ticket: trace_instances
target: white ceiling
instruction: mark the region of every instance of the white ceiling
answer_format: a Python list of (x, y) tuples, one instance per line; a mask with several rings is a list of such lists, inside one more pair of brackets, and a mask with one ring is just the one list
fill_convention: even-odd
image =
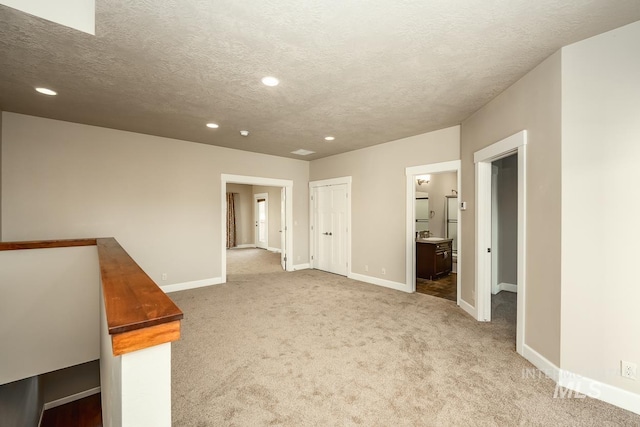
[[(173, 0), (159, 1), (96, 0), (96, 36), (67, 28), (0, 5), (0, 110), (10, 111), (295, 158), (291, 151), (303, 148), (317, 152), (302, 159), (311, 160), (453, 125), (455, 126), (562, 46), (640, 19), (640, 0), (306, 0)], [(46, 86), (58, 91), (58, 97), (46, 97), (35, 92), (33, 86)], [(278, 76), (282, 84), (272, 89), (259, 82), (266, 75)], [(214, 131), (204, 126), (212, 120), (221, 126)], [(252, 133), (246, 139), (238, 133), (245, 128)], [(336, 141), (325, 142), (325, 135), (335, 135)]]

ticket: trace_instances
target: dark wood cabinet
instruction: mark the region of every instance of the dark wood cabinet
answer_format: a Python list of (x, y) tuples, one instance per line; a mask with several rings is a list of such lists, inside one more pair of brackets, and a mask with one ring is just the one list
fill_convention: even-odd
[(434, 242), (422, 241), (416, 242), (416, 277), (432, 280), (436, 278), (450, 274), (452, 269), (452, 239), (447, 239)]

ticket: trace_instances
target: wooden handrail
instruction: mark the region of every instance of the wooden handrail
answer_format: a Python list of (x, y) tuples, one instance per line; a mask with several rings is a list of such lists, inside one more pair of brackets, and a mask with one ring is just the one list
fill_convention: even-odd
[(102, 286), (108, 332), (111, 336), (114, 356), (164, 343), (174, 341), (180, 338), (180, 321), (183, 317), (183, 313), (175, 304), (136, 263), (114, 238), (88, 238), (86, 239), (51, 240), (15, 242), (0, 242), (0, 251), (29, 249), (86, 246), (97, 245), (102, 282)]
[(30, 241), (8, 242), (0, 242), (0, 251), (14, 250), (33, 249), (55, 248), (83, 246), (91, 246), (96, 245), (96, 238), (83, 238), (81, 239), (49, 240)]

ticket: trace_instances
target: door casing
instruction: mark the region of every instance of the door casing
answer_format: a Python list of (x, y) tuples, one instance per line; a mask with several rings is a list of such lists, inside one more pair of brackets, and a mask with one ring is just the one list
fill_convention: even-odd
[[(415, 203), (415, 190), (416, 176), (420, 175), (447, 172), (457, 172), (457, 184), (458, 200), (462, 200), (460, 171), (461, 169), (461, 164), (460, 160), (451, 161), (410, 167), (405, 168), (406, 180), (406, 273), (405, 291), (411, 293), (416, 291), (416, 267), (415, 216), (416, 212)], [(461, 228), (463, 220), (462, 215), (458, 215), (457, 231), (458, 241), (457, 264), (458, 268), (457, 275), (457, 304), (461, 305), (461, 288), (462, 272), (461, 266), (463, 261)]]
[(525, 341), (526, 277), (526, 163), (527, 131), (523, 130), (474, 153), (476, 194), (476, 245), (475, 304), (476, 318), (480, 321), (491, 321), (491, 304), (492, 258), (491, 253), (486, 249), (491, 248), (492, 232), (492, 162), (516, 153), (518, 157), (518, 209), (517, 278), (518, 282), (517, 305), (516, 348), (518, 353), (522, 355)]

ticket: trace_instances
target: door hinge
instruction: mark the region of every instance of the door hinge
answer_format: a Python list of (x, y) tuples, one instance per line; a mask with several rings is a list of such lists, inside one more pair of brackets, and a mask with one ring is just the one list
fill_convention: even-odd
[(487, 253), (491, 253), (491, 248), (487, 248)]
[(311, 259), (312, 260), (314, 260), (314, 256), (312, 254)]
[(287, 257), (285, 254), (284, 259), (285, 263), (287, 261)]
[(312, 197), (311, 195), (311, 201), (315, 200), (314, 199), (313, 195)]
[(312, 232), (314, 229), (314, 227), (312, 225), (311, 228)]

